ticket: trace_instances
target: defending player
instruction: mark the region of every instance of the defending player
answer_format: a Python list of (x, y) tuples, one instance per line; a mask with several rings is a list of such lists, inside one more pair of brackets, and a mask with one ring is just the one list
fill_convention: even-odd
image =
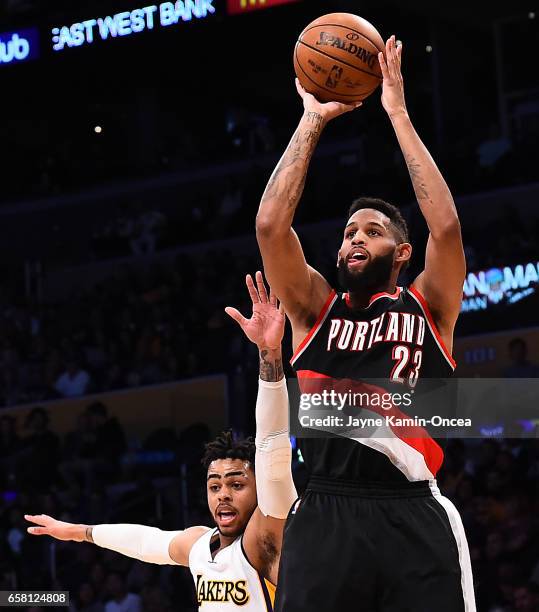
[(291, 474), (291, 450), (288, 432), (288, 398), (282, 365), (281, 347), (285, 318), (272, 294), (268, 300), (261, 273), (257, 272), (255, 286), (251, 277), (247, 276), (247, 287), (253, 302), (252, 319), (245, 319), (236, 309), (226, 308), (227, 313), (238, 322), (249, 339), (258, 345), (260, 356), (260, 377), (256, 411), (256, 451), (251, 439), (236, 443), (229, 432), (207, 445), (203, 462), (207, 470), (207, 488), (208, 506), (216, 525), (214, 529), (203, 526), (191, 527), (183, 531), (165, 531), (152, 527), (126, 524), (80, 525), (59, 521), (47, 515), (25, 515), (26, 519), (40, 526), (28, 528), (28, 532), (35, 535), (49, 535), (61, 540), (93, 543), (139, 560), (152, 563), (189, 566), (193, 576), (200, 610), (232, 611), (240, 609), (255, 612), (272, 611), (282, 540), (284, 521), (291, 505), (297, 497)]
[[(301, 387), (315, 380), (338, 381), (368, 378), (386, 379), (388, 387), (400, 384), (400, 390), (419, 389), (426, 379), (450, 376), (456, 365), (451, 355), (454, 327), (460, 310), (465, 265), (459, 220), (452, 196), (434, 161), (414, 129), (407, 112), (400, 65), (402, 49), (393, 36), (386, 42), (386, 58), (378, 54), (383, 76), (382, 104), (390, 119), (409, 170), (417, 200), (430, 232), (426, 249), (425, 268), (408, 288), (397, 287), (397, 277), (412, 255), (406, 224), (397, 208), (377, 198), (360, 198), (351, 205), (337, 261), (339, 276), (348, 293), (337, 294), (319, 272), (308, 265), (291, 223), (302, 193), (311, 157), (324, 127), (332, 119), (355, 108), (339, 103), (321, 104), (296, 83), (305, 111), (293, 138), (268, 183), (257, 215), (256, 230), (268, 282), (284, 305), (292, 325), (294, 352), (292, 360)], [(299, 506), (293, 510), (286, 525), (275, 610), (290, 612), (338, 610), (440, 612), (474, 611), (475, 607), (469, 553), (460, 517), (451, 502), (440, 495), (434, 479), (443, 459), (443, 451), (433, 438), (413, 439), (389, 428), (385, 436), (349, 438), (329, 435), (324, 439), (303, 439), (299, 442), (311, 479)]]

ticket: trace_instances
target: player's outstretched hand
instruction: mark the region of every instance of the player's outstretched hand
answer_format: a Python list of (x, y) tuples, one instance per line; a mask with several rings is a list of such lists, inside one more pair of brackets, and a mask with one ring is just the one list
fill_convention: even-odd
[(28, 533), (34, 535), (49, 535), (59, 540), (68, 541), (75, 541), (80, 542), (84, 541), (84, 526), (57, 520), (47, 515), (42, 514), (40, 515), (23, 515), (26, 520), (38, 526), (32, 526), (27, 528)]
[(253, 304), (252, 315), (250, 319), (245, 318), (236, 308), (229, 307), (225, 308), (225, 312), (240, 325), (248, 339), (261, 348), (274, 350), (280, 348), (284, 333), (285, 317), (283, 306), (279, 305), (276, 296), (270, 291), (269, 298), (262, 274), (259, 270), (255, 275), (256, 281), (256, 286), (250, 274), (246, 276), (246, 285)]
[(394, 34), (386, 41), (386, 58), (380, 51), (378, 58), (383, 76), (382, 93), (382, 105), (390, 117), (402, 113), (407, 114), (404, 92), (403, 79), (401, 70), (402, 44), (397, 45)]
[(345, 113), (350, 112), (361, 106), (363, 102), (358, 102), (354, 104), (347, 104), (336, 102), (321, 103), (311, 94), (304, 89), (297, 78), (295, 81), (298, 93), (303, 101), (304, 108), (306, 112), (313, 112), (322, 116), (324, 123), (325, 123)]

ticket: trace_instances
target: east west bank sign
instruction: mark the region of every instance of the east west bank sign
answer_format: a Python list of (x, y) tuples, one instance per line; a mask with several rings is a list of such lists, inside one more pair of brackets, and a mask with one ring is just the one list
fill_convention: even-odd
[[(164, 28), (195, 20), (203, 20), (216, 13), (218, 0), (177, 0), (148, 5), (112, 14), (96, 16), (68, 24), (56, 25), (51, 30), (53, 51), (60, 52), (70, 48), (93, 45), (98, 40), (105, 41), (121, 37), (128, 37), (146, 31)], [(21, 63), (37, 58), (41, 55), (40, 33), (36, 27), (20, 30), (0, 33), (0, 66)], [(232, 15), (271, 8), (279, 5), (297, 2), (301, 0), (227, 0), (227, 14)]]
[(126, 37), (149, 30), (171, 26), (197, 19), (204, 19), (217, 12), (212, 0), (178, 0), (174, 2), (163, 2), (157, 5), (149, 5), (127, 11), (105, 16), (98, 16), (70, 24), (52, 28), (52, 42), (54, 51), (62, 51), (68, 48), (90, 45), (97, 40), (106, 40), (118, 37)]

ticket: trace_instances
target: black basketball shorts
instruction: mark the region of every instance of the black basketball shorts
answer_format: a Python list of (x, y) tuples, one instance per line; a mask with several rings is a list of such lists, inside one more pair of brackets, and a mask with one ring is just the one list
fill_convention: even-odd
[(460, 516), (452, 503), (441, 495), (434, 482), (420, 482), (385, 485), (370, 483), (360, 484), (312, 477), (304, 495), (292, 508), (286, 522), (275, 607), (276, 612), (475, 612), (474, 596), (469, 552)]

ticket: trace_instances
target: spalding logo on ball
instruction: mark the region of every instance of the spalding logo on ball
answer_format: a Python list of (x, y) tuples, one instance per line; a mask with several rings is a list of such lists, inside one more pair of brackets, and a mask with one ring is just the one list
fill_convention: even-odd
[(303, 88), (322, 102), (337, 101), (351, 104), (365, 99), (379, 86), (383, 79), (378, 60), (378, 53), (385, 51), (385, 44), (380, 34), (373, 25), (361, 17), (347, 13), (331, 13), (323, 16), (310, 23), (299, 36), (294, 52), (294, 65), (296, 74)]

